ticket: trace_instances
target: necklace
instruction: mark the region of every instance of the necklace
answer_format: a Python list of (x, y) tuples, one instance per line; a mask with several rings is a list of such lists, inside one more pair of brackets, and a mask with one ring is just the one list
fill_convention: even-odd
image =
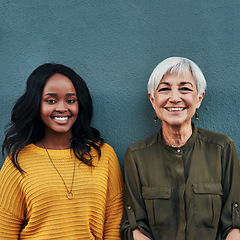
[(66, 195), (69, 200), (72, 200), (74, 198), (74, 194), (72, 190), (73, 186), (74, 179), (75, 175), (75, 167), (76, 159), (74, 162), (74, 167), (72, 181), (71, 185), (71, 189), (69, 190), (62, 176), (53, 162), (52, 158), (51, 158), (47, 149), (43, 143), (42, 143), (51, 162), (53, 166), (57, 172), (59, 176), (60, 176), (67, 191), (67, 194)]

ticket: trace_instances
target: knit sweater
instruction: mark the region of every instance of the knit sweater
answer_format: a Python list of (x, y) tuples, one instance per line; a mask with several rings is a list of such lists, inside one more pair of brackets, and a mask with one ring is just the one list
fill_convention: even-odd
[[(99, 159), (96, 151), (92, 149), (93, 163), (94, 167), (90, 167), (78, 160), (70, 149), (64, 150), (48, 150), (50, 156), (52, 160), (62, 177), (60, 177), (49, 158), (45, 149), (38, 147), (34, 144), (30, 144), (21, 151), (18, 158), (20, 166), (26, 172), (22, 174), (15, 168), (9, 158), (6, 159), (0, 173), (0, 239), (32, 239), (36, 240), (45, 239), (62, 239), (75, 240), (79, 239), (90, 240), (108, 239), (115, 240), (120, 239), (119, 231), (122, 212), (123, 182), (122, 176), (118, 160), (114, 151), (108, 144), (104, 144), (101, 148), (101, 158)], [(70, 200), (66, 197), (67, 192), (63, 179), (69, 191), (71, 189), (74, 167), (75, 161), (75, 173), (72, 190), (74, 194), (74, 198)]]

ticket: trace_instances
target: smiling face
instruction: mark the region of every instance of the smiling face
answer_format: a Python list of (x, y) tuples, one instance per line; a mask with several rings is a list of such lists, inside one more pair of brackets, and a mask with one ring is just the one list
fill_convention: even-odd
[(190, 72), (184, 75), (176, 73), (168, 73), (164, 76), (160, 82), (158, 87), (154, 93), (154, 99), (149, 93), (149, 98), (156, 113), (159, 119), (161, 119), (162, 127), (166, 126), (177, 127), (191, 126), (191, 118), (194, 116), (196, 109), (200, 107), (202, 100), (204, 96), (204, 93), (199, 96), (196, 85), (193, 75)]
[(41, 105), (40, 115), (42, 120), (45, 125), (45, 136), (50, 136), (57, 133), (64, 133), (70, 136), (72, 135), (71, 129), (76, 120), (78, 116), (79, 107), (78, 102), (76, 91), (70, 79), (64, 75), (60, 74), (55, 74), (49, 78), (46, 83), (42, 92)]

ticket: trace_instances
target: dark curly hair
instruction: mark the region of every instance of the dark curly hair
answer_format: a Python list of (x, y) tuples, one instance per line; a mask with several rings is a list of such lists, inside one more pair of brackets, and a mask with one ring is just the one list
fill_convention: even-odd
[(101, 147), (104, 141), (101, 137), (99, 131), (91, 126), (91, 122), (93, 113), (93, 105), (89, 90), (83, 79), (74, 71), (69, 67), (59, 64), (46, 63), (35, 69), (28, 78), (25, 92), (17, 101), (13, 108), (10, 122), (2, 147), (2, 156), (6, 151), (14, 165), (20, 172), (24, 172), (20, 166), (18, 160), (18, 154), (25, 146), (31, 143), (35, 143), (43, 138), (45, 133), (45, 126), (41, 119), (40, 114), (41, 100), (42, 92), (47, 80), (56, 73), (64, 75), (70, 79), (76, 90), (79, 107), (79, 111), (77, 119), (72, 127), (72, 138), (71, 147), (73, 150), (76, 157), (81, 161), (90, 166), (92, 166), (92, 157), (90, 153), (92, 147), (97, 150), (99, 157), (101, 156)]

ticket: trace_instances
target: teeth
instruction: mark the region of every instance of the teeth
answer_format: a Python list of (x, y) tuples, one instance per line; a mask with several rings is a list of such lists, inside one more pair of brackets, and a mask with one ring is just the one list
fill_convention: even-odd
[(68, 117), (55, 117), (53, 118), (60, 121), (64, 121), (68, 119)]
[(181, 111), (185, 108), (167, 108), (168, 111)]

